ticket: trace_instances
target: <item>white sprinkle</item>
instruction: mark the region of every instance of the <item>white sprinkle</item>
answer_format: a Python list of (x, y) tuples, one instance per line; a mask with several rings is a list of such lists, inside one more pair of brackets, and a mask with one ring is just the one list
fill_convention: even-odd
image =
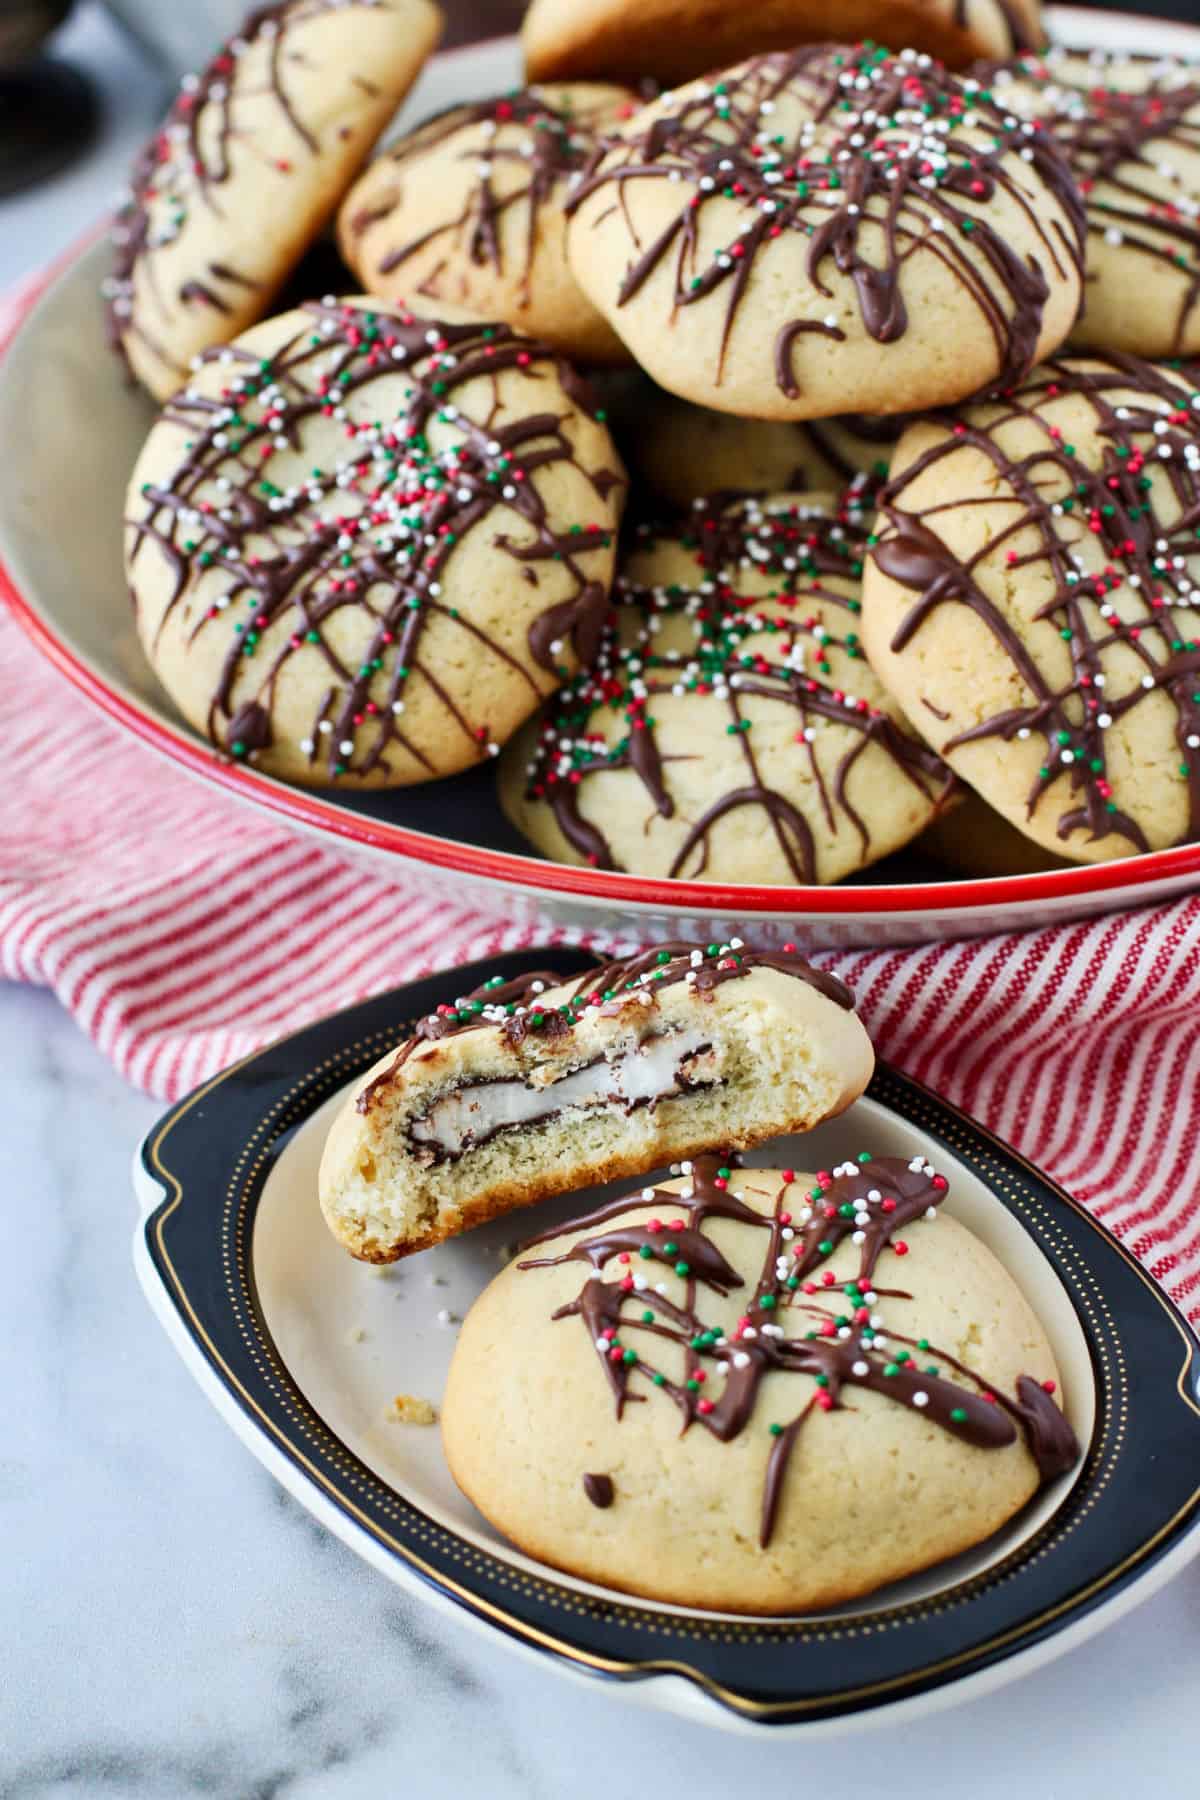
[(857, 1377), (862, 1378), (869, 1374), (870, 1370), (870, 1364), (864, 1360), (859, 1360), (852, 1364), (852, 1373)]
[(929, 1397), (925, 1391), (917, 1391), (912, 1396), (912, 1406), (919, 1408), (923, 1408), (928, 1405)]

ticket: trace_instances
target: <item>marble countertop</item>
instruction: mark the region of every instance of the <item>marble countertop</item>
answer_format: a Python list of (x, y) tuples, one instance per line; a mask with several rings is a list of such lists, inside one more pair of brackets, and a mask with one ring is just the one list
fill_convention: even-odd
[[(142, 1300), (131, 1266), (130, 1154), (160, 1108), (125, 1087), (48, 994), (0, 986), (0, 1170), (14, 1228), (0, 1266), (0, 1613), (5, 1651), (0, 1679), (0, 1794), (5, 1800), (204, 1795), (223, 1800), (367, 1800), (374, 1796), (613, 1799), (640, 1785), (701, 1800), (733, 1792), (853, 1789), (860, 1797), (968, 1794), (972, 1800), (1007, 1800), (1019, 1785), (1036, 1800), (1074, 1800), (1120, 1790), (1194, 1794), (1200, 1765), (1200, 1563), (1101, 1637), (996, 1695), (915, 1723), (806, 1746), (725, 1736), (626, 1707), (612, 1688), (570, 1685), (403, 1596), (320, 1529), (264, 1473), (210, 1410)], [(53, 183), (0, 206), (0, 283), (7, 283), (65, 246), (101, 209), (162, 98), (162, 84), (88, 6), (62, 42), (102, 83), (108, 115), (94, 156)]]

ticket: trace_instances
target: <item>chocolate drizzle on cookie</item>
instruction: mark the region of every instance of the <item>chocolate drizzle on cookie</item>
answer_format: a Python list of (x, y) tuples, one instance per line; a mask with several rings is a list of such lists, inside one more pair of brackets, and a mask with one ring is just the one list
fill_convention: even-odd
[[(896, 58), (877, 48), (819, 45), (754, 58), (718, 78), (671, 95), (618, 147), (598, 147), (570, 197), (572, 212), (591, 196), (610, 193), (627, 220), (635, 252), (619, 287), (619, 305), (628, 303), (662, 266), (672, 270), (672, 306), (683, 310), (723, 294), (722, 362), (750, 277), (776, 238), (793, 233), (807, 238), (806, 273), (817, 296), (832, 300), (825, 274), (830, 265), (853, 282), (863, 327), (878, 343), (896, 343), (909, 329), (907, 266), (915, 254), (935, 256), (961, 283), (995, 340), (998, 381), (1016, 380), (1029, 370), (1037, 350), (1051, 274), (1058, 281), (1073, 277), (1083, 260), (1083, 208), (1061, 153), (1036, 127), (1004, 117), (978, 82), (948, 77), (939, 65), (910, 51)], [(628, 189), (646, 180), (661, 186), (678, 181), (679, 208), (650, 242), (641, 242), (633, 223)], [(790, 399), (799, 394), (790, 354), (798, 335), (814, 331), (839, 340), (846, 335), (842, 317), (785, 319), (774, 340), (776, 385)], [(1019, 256), (989, 216), (989, 203), (998, 195), (1017, 208), (1041, 247), (1041, 261)], [(1028, 163), (1054, 204), (1041, 208), (1018, 175)], [(800, 108), (805, 123), (780, 131), (774, 114)], [(729, 240), (713, 255), (707, 248), (729, 219)]]
[[(311, 126), (300, 116), (289, 93), (285, 72), (291, 34), (322, 14), (352, 6), (361, 10), (378, 7), (380, 0), (280, 0), (251, 9), (238, 33), (224, 44), (202, 73), (185, 77), (166, 119), (138, 156), (112, 230), (113, 268), (103, 287), (109, 343), (124, 359), (126, 338), (137, 336), (157, 359), (169, 367), (173, 359), (134, 316), (134, 276), (143, 264), (161, 305), (168, 311), (177, 302), (185, 307), (200, 304), (225, 314), (233, 301), (219, 290), (254, 288), (257, 284), (222, 263), (209, 263), (209, 280), (189, 280), (173, 295), (159, 291), (153, 272), (154, 253), (174, 242), (187, 225), (191, 208), (198, 205), (219, 216), (223, 203), (219, 191), (230, 177), (234, 145), (249, 155), (254, 147), (236, 107), (247, 98), (239, 73), (239, 61), (252, 46), (268, 45), (265, 72), (267, 88), (295, 143), (296, 154), (311, 158), (320, 148)], [(277, 161), (272, 166), (286, 173), (286, 165)]]
[(613, 1481), (607, 1473), (587, 1472), (582, 1476), (582, 1482), (586, 1496), (592, 1505), (600, 1509), (606, 1509), (612, 1505), (615, 1491)]
[[(1136, 711), (1152, 696), (1164, 696), (1174, 708), (1178, 763), (1172, 777), (1187, 784), (1187, 818), (1179, 842), (1200, 838), (1200, 636), (1195, 623), (1200, 522), (1200, 395), (1183, 374), (1130, 356), (1049, 361), (1024, 385), (979, 409), (939, 420), (944, 434), (882, 489), (882, 534), (870, 553), (881, 572), (916, 596), (892, 639), (892, 651), (902, 653), (944, 608), (968, 607), (983, 623), (1027, 695), (1021, 702), (950, 735), (942, 750), (996, 738), (1007, 743), (1035, 735), (1045, 744), (1045, 761), (1026, 797), (1026, 817), (1053, 804), (1064, 783), (1071, 800), (1057, 819), (1058, 838), (1083, 830), (1091, 841), (1117, 835), (1139, 852), (1151, 848), (1141, 822), (1121, 805), (1110, 768), (1107, 733), (1114, 727), (1137, 730)], [(960, 560), (937, 533), (945, 502), (914, 505), (909, 494), (943, 465), (952, 481), (953, 461), (963, 450), (981, 459), (995, 476), (955, 505), (1002, 508), (1001, 521), (971, 558)], [(996, 596), (1009, 570), (1048, 589), (1030, 628), (1020, 630)], [(1086, 400), (1099, 446), (1082, 456), (1057, 422), (1055, 403), (1067, 396)], [(1039, 624), (1055, 634), (1069, 649), (1070, 678), (1064, 683), (1051, 678), (1037, 649)], [(1035, 429), (1033, 446), (1015, 458), (1001, 440), (1015, 426)], [(1135, 672), (1112, 667), (1117, 648)]]
[[(1022, 88), (1030, 90), (1044, 128), (1062, 150), (1083, 194), (1088, 235), (1127, 248), (1164, 266), (1183, 279), (1174, 337), (1177, 352), (1191, 335), (1200, 294), (1200, 188), (1183, 180), (1171, 161), (1174, 153), (1200, 157), (1200, 64), (1126, 54), (1100, 55), (1056, 49), (1004, 65), (980, 64), (980, 77), (994, 84), (999, 100), (1027, 110)], [(1133, 85), (1112, 85), (1109, 73), (1135, 76)], [(1177, 187), (1175, 199), (1160, 190), (1164, 177)], [(1131, 269), (1124, 278), (1134, 282), (1137, 272)]]
[[(455, 216), (389, 251), (377, 264), (378, 275), (391, 275), (441, 238), (462, 245), (471, 263), (503, 272), (515, 246), (506, 236), (506, 218), (519, 218), (521, 277), (526, 296), (538, 242), (539, 214), (546, 205), (561, 204), (568, 179), (584, 167), (597, 142), (597, 121), (614, 117), (613, 109), (571, 105), (569, 93), (530, 87), (473, 105), (454, 107), (436, 116), (384, 154), (384, 163), (401, 173), (446, 146), (476, 174)], [(393, 206), (386, 201), (349, 217), (348, 233), (354, 239), (389, 215)], [(517, 179), (498, 192), (495, 178), (500, 168), (519, 171)]]
[[(709, 1153), (684, 1166), (683, 1192), (653, 1187), (614, 1200), (566, 1226), (553, 1226), (524, 1248), (578, 1233), (570, 1248), (556, 1256), (521, 1260), (522, 1271), (583, 1261), (590, 1271), (578, 1297), (554, 1311), (553, 1319), (581, 1318), (602, 1364), (618, 1413), (660, 1388), (680, 1410), (683, 1431), (698, 1423), (725, 1443), (747, 1430), (764, 1429), (773, 1437), (762, 1497), (760, 1543), (771, 1541), (789, 1459), (800, 1434), (815, 1413), (840, 1411), (846, 1389), (867, 1388), (920, 1413), (945, 1431), (983, 1450), (1004, 1449), (1023, 1435), (1044, 1483), (1071, 1468), (1080, 1454), (1073, 1431), (1045, 1388), (1028, 1376), (1019, 1377), (1012, 1397), (943, 1350), (884, 1326), (875, 1278), (882, 1254), (907, 1255), (908, 1245), (899, 1234), (909, 1223), (935, 1216), (948, 1185), (922, 1158), (861, 1158), (818, 1174), (814, 1188), (802, 1195), (787, 1172), (767, 1214), (736, 1193), (738, 1158)], [(702, 1288), (724, 1295), (746, 1284), (703, 1228), (709, 1220), (729, 1221), (767, 1235), (760, 1271), (732, 1332), (707, 1325), (699, 1309)], [(764, 1422), (758, 1415), (761, 1383), (772, 1371), (813, 1378), (813, 1386), (789, 1421)], [(656, 1363), (656, 1342), (672, 1345), (672, 1367), (683, 1352), (683, 1379), (671, 1378)], [(669, 1299), (654, 1278), (664, 1265), (684, 1282), (682, 1304)], [(857, 1271), (833, 1274), (832, 1259), (848, 1237), (857, 1253)], [(609, 1223), (647, 1205), (655, 1210), (644, 1223)]]
[[(764, 814), (794, 880), (811, 884), (819, 875), (811, 810), (831, 834), (843, 818), (858, 835), (864, 858), (870, 854), (871, 836), (850, 795), (851, 779), (864, 755), (882, 756), (934, 806), (948, 796), (954, 782), (947, 766), (886, 712), (838, 686), (827, 656), (832, 645), (852, 661), (860, 658), (856, 589), (866, 537), (857, 502), (869, 489), (864, 479), (845, 494), (837, 516), (814, 508), (711, 499), (696, 504), (690, 517), (671, 526), (642, 528), (632, 542), (637, 555), (669, 540), (695, 553), (695, 580), (651, 589), (627, 573), (619, 578), (598, 658), (544, 706), (537, 748), (527, 776), (527, 798), (548, 804), (564, 837), (593, 867), (619, 867), (600, 825), (580, 809), (587, 781), (597, 773), (631, 769), (657, 815), (674, 815), (670, 761), (661, 750), (654, 712), (657, 697), (690, 693), (725, 710), (724, 731), (737, 739), (745, 777), (695, 818), (671, 864), (672, 877), (704, 873), (709, 833), (727, 815), (746, 811)], [(791, 712), (798, 778), (792, 791), (767, 781), (746, 702)], [(663, 625), (683, 615), (694, 622), (694, 649), (666, 651), (659, 642)], [(818, 734), (827, 726), (838, 726), (846, 742), (829, 777), (818, 762)], [(614, 741), (596, 727), (597, 715), (621, 713), (626, 730)], [(769, 594), (740, 592), (748, 573), (773, 579)], [(846, 630), (840, 637), (830, 625), (831, 608), (845, 614)], [(806, 811), (791, 795), (813, 794)]]
[[(577, 462), (554, 354), (502, 326), (456, 325), (325, 301), (305, 303), (303, 325), (268, 357), (235, 344), (208, 351), (202, 361), (228, 366), (228, 382), (217, 396), (187, 387), (168, 404), (164, 418), (187, 433), (187, 448), (170, 479), (141, 488), (142, 509), (130, 517), (130, 567), (151, 548), (167, 560), (173, 580), (162, 622), (203, 581), (207, 607), (197, 615), (192, 636), (215, 630), (228, 645), (207, 717), (209, 737), (240, 759), (271, 747), (278, 682), (296, 653), (315, 651), (327, 666), (329, 685), (300, 749), (330, 778), (386, 772), (393, 745), (435, 774), (427, 746), (404, 729), (405, 691), (416, 676), (428, 683), (476, 756), (497, 752), (485, 723), (473, 721), (422, 644), (429, 619), (452, 624), (469, 652), (481, 646), (526, 682), (533, 702), (545, 691), (519, 657), (450, 604), (442, 588), (457, 545), (488, 523), (494, 552), (534, 579), (545, 566), (565, 571), (571, 594), (534, 619), (528, 637), (530, 658), (556, 680), (568, 672), (560, 657), (568, 638), (581, 658), (591, 653), (606, 606), (607, 529), (553, 520), (542, 487), (542, 473)], [(272, 482), (274, 452), (302, 450), (307, 423), (316, 419), (342, 421), (347, 443), (336, 463), (309, 469), (297, 486)], [(529, 382), (529, 412), (497, 424), (487, 417), (500, 374)], [(276, 632), (251, 696), (245, 691), (264, 633), (286, 617), (292, 628), (282, 644)], [(346, 661), (342, 633), (347, 612), (364, 621), (362, 657)], [(458, 392), (472, 384), (485, 386), (479, 419), (455, 405)], [(617, 476), (602, 468), (582, 471), (602, 499)], [(369, 389), (381, 382), (390, 390), (373, 417)], [(395, 413), (399, 377), (406, 383), (401, 410)], [(585, 391), (572, 375), (572, 396), (578, 404)], [(511, 416), (518, 398), (508, 391), (504, 409)], [(524, 531), (510, 536), (514, 514)]]
[[(739, 937), (722, 944), (699, 945), (676, 941), (657, 944), (622, 959), (605, 962), (569, 979), (541, 969), (510, 979), (494, 976), (472, 991), (420, 1019), (387, 1068), (360, 1092), (356, 1103), (359, 1112), (369, 1112), (377, 1092), (382, 1091), (420, 1045), (488, 1027), (498, 1028), (514, 1048), (530, 1037), (555, 1038), (571, 1031), (589, 1010), (616, 1011), (633, 999), (652, 1006), (657, 992), (681, 983), (702, 998), (729, 981), (743, 979), (759, 968), (768, 968), (801, 981), (844, 1010), (853, 1010), (853, 993), (836, 977), (811, 965), (792, 945), (777, 949), (748, 949)], [(552, 991), (564, 990), (566, 996), (552, 1005), (542, 998)]]

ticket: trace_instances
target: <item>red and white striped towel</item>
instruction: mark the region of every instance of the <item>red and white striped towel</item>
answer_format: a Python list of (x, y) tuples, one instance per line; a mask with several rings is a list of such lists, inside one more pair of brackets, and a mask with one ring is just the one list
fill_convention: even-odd
[[(121, 1073), (156, 1095), (171, 1099), (251, 1049), (343, 1005), (434, 969), (571, 934), (513, 926), (501, 916), (433, 900), (347, 866), (332, 853), (208, 794), (96, 715), (3, 617), (0, 621), (0, 735), (7, 763), (0, 807), (0, 973), (52, 988)], [(1194, 1322), (1200, 1323), (1200, 907), (1199, 896), (1149, 910), (1043, 931), (903, 950), (825, 952), (815, 959), (849, 980), (880, 1052), (979, 1119), (1063, 1183), (1130, 1244)]]

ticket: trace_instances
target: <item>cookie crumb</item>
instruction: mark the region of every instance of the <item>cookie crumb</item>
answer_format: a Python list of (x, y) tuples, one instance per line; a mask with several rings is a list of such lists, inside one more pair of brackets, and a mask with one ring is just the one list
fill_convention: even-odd
[(350, 1328), (346, 1334), (346, 1342), (351, 1345), (363, 1342), (367, 1336), (366, 1330), (361, 1325), (357, 1325)]
[(424, 1426), (435, 1425), (438, 1416), (436, 1409), (431, 1402), (421, 1397), (407, 1394), (397, 1394), (392, 1400), (389, 1418), (394, 1422)]

